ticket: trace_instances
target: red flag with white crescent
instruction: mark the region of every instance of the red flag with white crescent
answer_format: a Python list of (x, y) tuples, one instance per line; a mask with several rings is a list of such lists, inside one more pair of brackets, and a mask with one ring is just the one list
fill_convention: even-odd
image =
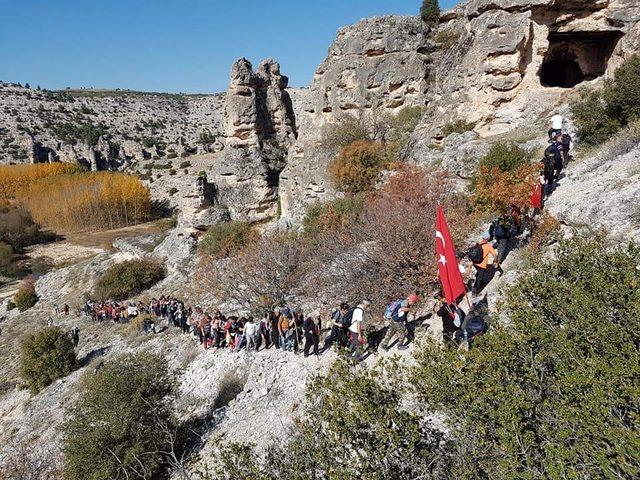
[(442, 207), (440, 205), (437, 210), (436, 229), (436, 254), (438, 263), (439, 275), (445, 299), (450, 304), (456, 300), (467, 291), (459, 267), (454, 246)]

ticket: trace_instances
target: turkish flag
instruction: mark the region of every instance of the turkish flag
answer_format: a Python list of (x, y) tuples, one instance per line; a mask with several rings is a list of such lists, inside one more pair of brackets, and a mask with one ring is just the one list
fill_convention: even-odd
[(533, 191), (530, 197), (530, 202), (532, 207), (538, 209), (542, 209), (542, 185), (540, 182), (536, 182), (536, 184), (533, 189)]
[(437, 211), (436, 228), (436, 250), (440, 280), (446, 302), (450, 304), (454, 303), (462, 294), (466, 293), (466, 288), (459, 267), (453, 243), (442, 207), (439, 206)]

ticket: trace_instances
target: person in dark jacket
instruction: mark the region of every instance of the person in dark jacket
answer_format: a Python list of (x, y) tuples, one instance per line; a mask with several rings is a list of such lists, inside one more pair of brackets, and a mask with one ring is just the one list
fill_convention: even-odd
[(305, 341), (304, 350), (304, 356), (308, 358), (311, 347), (313, 347), (313, 354), (318, 356), (319, 352), (318, 348), (321, 328), (321, 319), (318, 315), (315, 320), (312, 316), (307, 316), (303, 323), (303, 328)]
[(276, 349), (280, 348), (279, 339), (279, 329), (278, 331), (279, 316), (277, 312), (271, 311), (269, 314), (269, 319), (268, 319), (271, 338), (271, 342), (275, 347)]
[(554, 151), (554, 162), (555, 160), (554, 169), (555, 170), (554, 175), (555, 181), (559, 181), (564, 165), (564, 151), (562, 143), (562, 133), (557, 133), (554, 137), (551, 147), (553, 147)]
[(342, 303), (339, 308), (333, 311), (331, 315), (331, 330), (329, 335), (325, 340), (322, 350), (323, 352), (329, 348), (330, 348), (333, 343), (338, 343), (339, 346), (346, 346), (346, 332), (343, 326), (343, 319), (350, 310), (350, 306), (346, 303)]

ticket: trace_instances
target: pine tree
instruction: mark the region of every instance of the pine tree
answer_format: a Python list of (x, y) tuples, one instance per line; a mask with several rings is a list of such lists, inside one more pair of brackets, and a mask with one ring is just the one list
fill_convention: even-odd
[(423, 21), (428, 24), (434, 24), (438, 23), (440, 14), (440, 9), (438, 0), (423, 0), (422, 6), (420, 10), (420, 15)]
[(31, 88), (29, 83), (26, 83), (25, 86), (25, 88), (30, 89)]

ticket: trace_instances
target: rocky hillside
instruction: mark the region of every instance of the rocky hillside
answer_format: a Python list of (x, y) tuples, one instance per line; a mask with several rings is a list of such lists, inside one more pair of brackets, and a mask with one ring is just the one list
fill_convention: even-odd
[(33, 163), (55, 161), (84, 163), (96, 169), (121, 165), (130, 160), (140, 160), (169, 155), (212, 151), (220, 147), (220, 142), (216, 140), (222, 133), (222, 119), (224, 95), (186, 95), (160, 94), (128, 91), (88, 90), (43, 91), (0, 82), (0, 122), (3, 126), (0, 141), (0, 163), (21, 162)]
[[(0, 461), (13, 443), (27, 440), (57, 452), (64, 410), (77, 396), (82, 375), (121, 353), (150, 351), (162, 354), (178, 377), (181, 397), (176, 409), (182, 420), (205, 419), (208, 427), (199, 450), (206, 463), (220, 435), (224, 440), (251, 441), (264, 448), (271, 439), (286, 436), (298, 410), (308, 377), (325, 371), (335, 359), (332, 353), (308, 361), (291, 353), (269, 351), (252, 354), (202, 350), (194, 337), (169, 329), (157, 335), (134, 335), (122, 325), (94, 323), (76, 311), (82, 295), (93, 288), (100, 273), (117, 261), (149, 257), (166, 265), (167, 278), (139, 297), (145, 299), (166, 294), (212, 306), (216, 300), (196, 284), (196, 245), (200, 229), (231, 219), (247, 220), (266, 231), (299, 227), (308, 206), (340, 195), (329, 179), (328, 166), (336, 152), (323, 146), (323, 131), (351, 116), (373, 123), (379, 117), (396, 115), (406, 107), (422, 107), (424, 115), (401, 153), (404, 161), (450, 170), (465, 179), (494, 141), (511, 140), (536, 150), (545, 146), (549, 114), (555, 109), (565, 113), (582, 86), (599, 86), (625, 58), (640, 51), (640, 5), (626, 0), (470, 0), (443, 14), (440, 25), (433, 30), (416, 17), (374, 17), (341, 29), (307, 89), (289, 88), (285, 66), (270, 58), (255, 66), (242, 57), (232, 65), (228, 92), (212, 95), (176, 95), (122, 91), (75, 90), (48, 92), (0, 82), (0, 163), (79, 162), (95, 169), (118, 169), (137, 173), (151, 189), (153, 199), (176, 213), (177, 223), (167, 230), (92, 246), (60, 263), (37, 281), (38, 304), (24, 313), (6, 308), (16, 285), (3, 286), (0, 302)], [(637, 206), (640, 165), (639, 135), (630, 129), (603, 148), (573, 162), (547, 206), (563, 224), (603, 226), (617, 237), (640, 239), (640, 211)], [(53, 323), (67, 329), (80, 326), (79, 369), (33, 396), (19, 386), (19, 344), (26, 333), (45, 325), (55, 306), (65, 303), (73, 306), (70, 316), (56, 316)], [(513, 254), (507, 276), (493, 284), (491, 291), (517, 277), (519, 256)], [(420, 326), (418, 336), (440, 336), (442, 326), (434, 322)], [(330, 307), (320, 291), (303, 300), (311, 306)], [(59, 250), (72, 251), (78, 246), (71, 241), (56, 244)], [(223, 393), (231, 383), (235, 395)]]

